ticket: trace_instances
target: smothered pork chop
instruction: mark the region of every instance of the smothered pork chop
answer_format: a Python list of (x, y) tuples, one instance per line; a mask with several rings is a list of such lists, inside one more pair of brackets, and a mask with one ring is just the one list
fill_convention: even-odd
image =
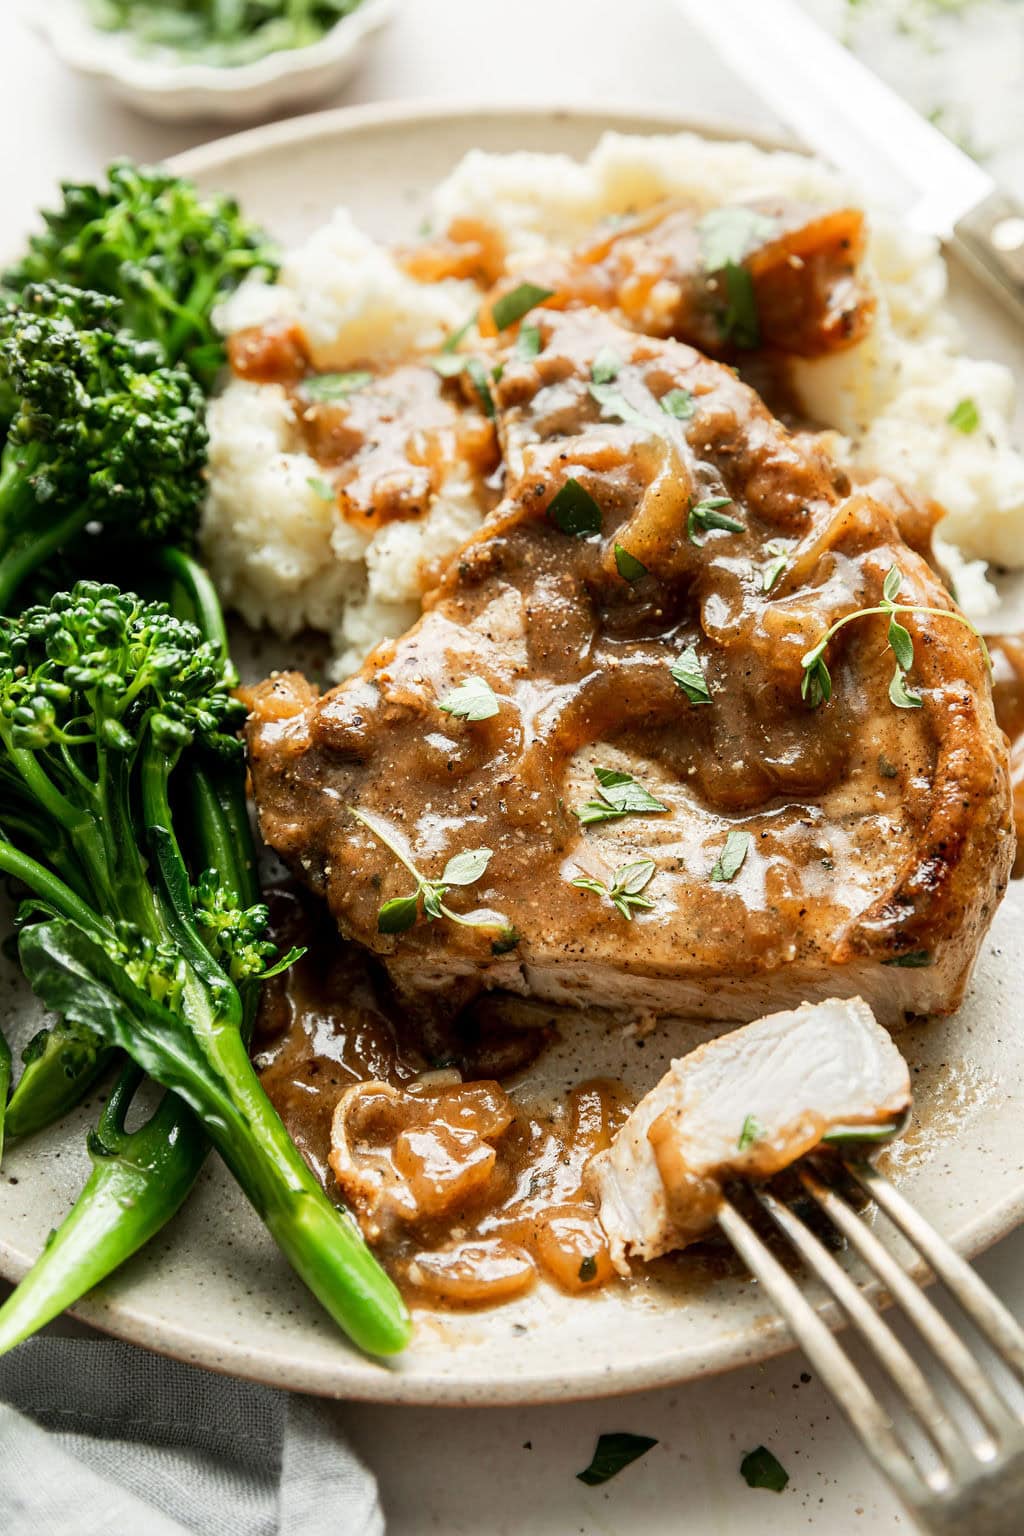
[(1013, 860), (1006, 743), (994, 720), (985, 649), (925, 559), (903, 542), (895, 511), (899, 501), (850, 484), (812, 437), (791, 434), (732, 370), (675, 341), (638, 336), (595, 309), (533, 310), (489, 380), (505, 462), (505, 497), (449, 567), (413, 630), (373, 652), (360, 673), (322, 697), (298, 674), (274, 676), (255, 691), (248, 743), (263, 836), (330, 905), (342, 931), (381, 955), (397, 988), (453, 1010), (482, 989), (501, 988), (564, 1002), (738, 1020), (809, 999), (861, 994), (884, 1021), (955, 1008)]

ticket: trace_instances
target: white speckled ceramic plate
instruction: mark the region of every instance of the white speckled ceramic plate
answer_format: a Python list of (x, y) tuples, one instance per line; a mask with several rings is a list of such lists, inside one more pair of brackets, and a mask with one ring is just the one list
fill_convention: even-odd
[[(697, 1279), (688, 1290), (615, 1290), (572, 1300), (541, 1286), (522, 1302), (462, 1317), (419, 1315), (414, 1343), (399, 1362), (384, 1366), (353, 1352), (280, 1258), (224, 1169), (212, 1158), (184, 1212), (142, 1254), (78, 1307), (77, 1316), (103, 1329), (207, 1366), (315, 1393), (405, 1403), (490, 1404), (588, 1397), (666, 1384), (780, 1352), (789, 1339), (752, 1282), (739, 1278)], [(693, 125), (652, 117), (547, 111), (444, 110), (403, 106), (328, 113), (239, 135), (181, 157), (180, 168), (241, 198), (247, 209), (286, 241), (303, 236), (342, 202), (377, 236), (398, 237), (416, 230), (426, 193), (471, 146), (504, 151), (521, 148), (585, 154), (604, 128), (646, 133)], [(967, 1000), (957, 1017), (906, 1032), (900, 1039), (914, 1069), (918, 1125), (901, 1154), (900, 1178), (908, 1195), (962, 1251), (976, 1254), (1024, 1216), (1024, 1033), (1019, 1026), (1024, 937), (1024, 888), (1012, 888), (983, 947)], [(71, 1202), (87, 1170), (84, 1135), (96, 1115), (88, 1104), (57, 1130), (9, 1151), (0, 1178), (0, 1274), (18, 1279)], [(554, 1089), (599, 1073), (623, 1076), (642, 1090), (707, 1030), (678, 1024), (643, 1044), (580, 1018), (534, 1073)], [(977, 353), (1012, 361), (1016, 339), (983, 299), (957, 280), (954, 299)], [(38, 1018), (9, 968), (0, 977), (0, 1015), (19, 1041), (37, 1027)]]

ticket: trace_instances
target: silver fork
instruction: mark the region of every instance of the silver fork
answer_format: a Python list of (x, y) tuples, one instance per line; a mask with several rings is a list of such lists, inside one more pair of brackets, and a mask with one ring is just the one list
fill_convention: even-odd
[[(922, 1531), (941, 1536), (1020, 1536), (1024, 1528), (1024, 1415), (971, 1350), (861, 1214), (836, 1190), (824, 1162), (796, 1168), (804, 1191), (826, 1215), (878, 1284), (905, 1314), (977, 1422), (975, 1429), (963, 1424), (963, 1413), (953, 1414), (862, 1287), (794, 1211), (767, 1187), (749, 1190), (840, 1309), (902, 1399), (898, 1425), (798, 1285), (731, 1199), (724, 1201), (719, 1226), (778, 1309), (869, 1454), (913, 1514)], [(951, 1294), (1014, 1379), (1024, 1387), (1024, 1331), (974, 1271), (870, 1162), (845, 1159), (842, 1166), (899, 1230)], [(931, 1445), (932, 1455), (924, 1459), (916, 1450), (913, 1429)]]

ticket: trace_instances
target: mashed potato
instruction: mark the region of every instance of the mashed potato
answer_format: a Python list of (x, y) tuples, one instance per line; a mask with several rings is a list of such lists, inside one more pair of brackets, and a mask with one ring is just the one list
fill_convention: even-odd
[[(793, 365), (793, 383), (807, 415), (836, 431), (836, 451), (857, 469), (886, 472), (914, 495), (940, 501), (947, 511), (941, 530), (964, 602), (983, 612), (988, 591), (979, 562), (1024, 566), (1024, 459), (1009, 443), (1014, 384), (1006, 368), (961, 356), (954, 327), (945, 309), (946, 269), (933, 241), (875, 220), (869, 247), (869, 268), (878, 293), (877, 323), (864, 342), (846, 351)], [(283, 389), (233, 380), (210, 408), (210, 485), (202, 532), (204, 553), (225, 600), (254, 625), (267, 624), (286, 637), (307, 625), (330, 633), (338, 678), (355, 668), (375, 642), (402, 632), (416, 615), (428, 564), (453, 551), (478, 525), (482, 514), (468, 476), (453, 470), (440, 483), (423, 518), (363, 530), (344, 520), (315, 487), (318, 465), (305, 453)], [(800, 155), (763, 152), (748, 144), (710, 142), (688, 134), (639, 138), (608, 133), (584, 164), (559, 155), (469, 153), (433, 196), (432, 223), (442, 231), (456, 218), (478, 218), (502, 233), (510, 267), (526, 264), (547, 246), (568, 247), (600, 221), (675, 196), (702, 208), (771, 195), (835, 204), (849, 195), (841, 182), (823, 166)], [(277, 285), (248, 281), (222, 310), (218, 321), (226, 332), (283, 318), (302, 325), (318, 370), (342, 369), (369, 358), (382, 362), (437, 348), (475, 309), (479, 293), (469, 282), (416, 282), (343, 211), (288, 256)], [(978, 427), (964, 434), (948, 418), (965, 398), (977, 407)]]

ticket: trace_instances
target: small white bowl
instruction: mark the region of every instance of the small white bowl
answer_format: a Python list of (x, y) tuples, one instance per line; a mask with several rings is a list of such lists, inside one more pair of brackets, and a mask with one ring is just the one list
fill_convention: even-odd
[(366, 0), (339, 21), (317, 42), (298, 49), (275, 52), (250, 64), (232, 67), (188, 63), (166, 52), (151, 56), (135, 50), (125, 34), (100, 31), (89, 23), (81, 0), (23, 0), (24, 19), (46, 38), (62, 62), (79, 73), (101, 81), (111, 92), (148, 116), (165, 120), (210, 119), (244, 121), (323, 96), (349, 79), (361, 61), (372, 36), (391, 15), (395, 0)]

